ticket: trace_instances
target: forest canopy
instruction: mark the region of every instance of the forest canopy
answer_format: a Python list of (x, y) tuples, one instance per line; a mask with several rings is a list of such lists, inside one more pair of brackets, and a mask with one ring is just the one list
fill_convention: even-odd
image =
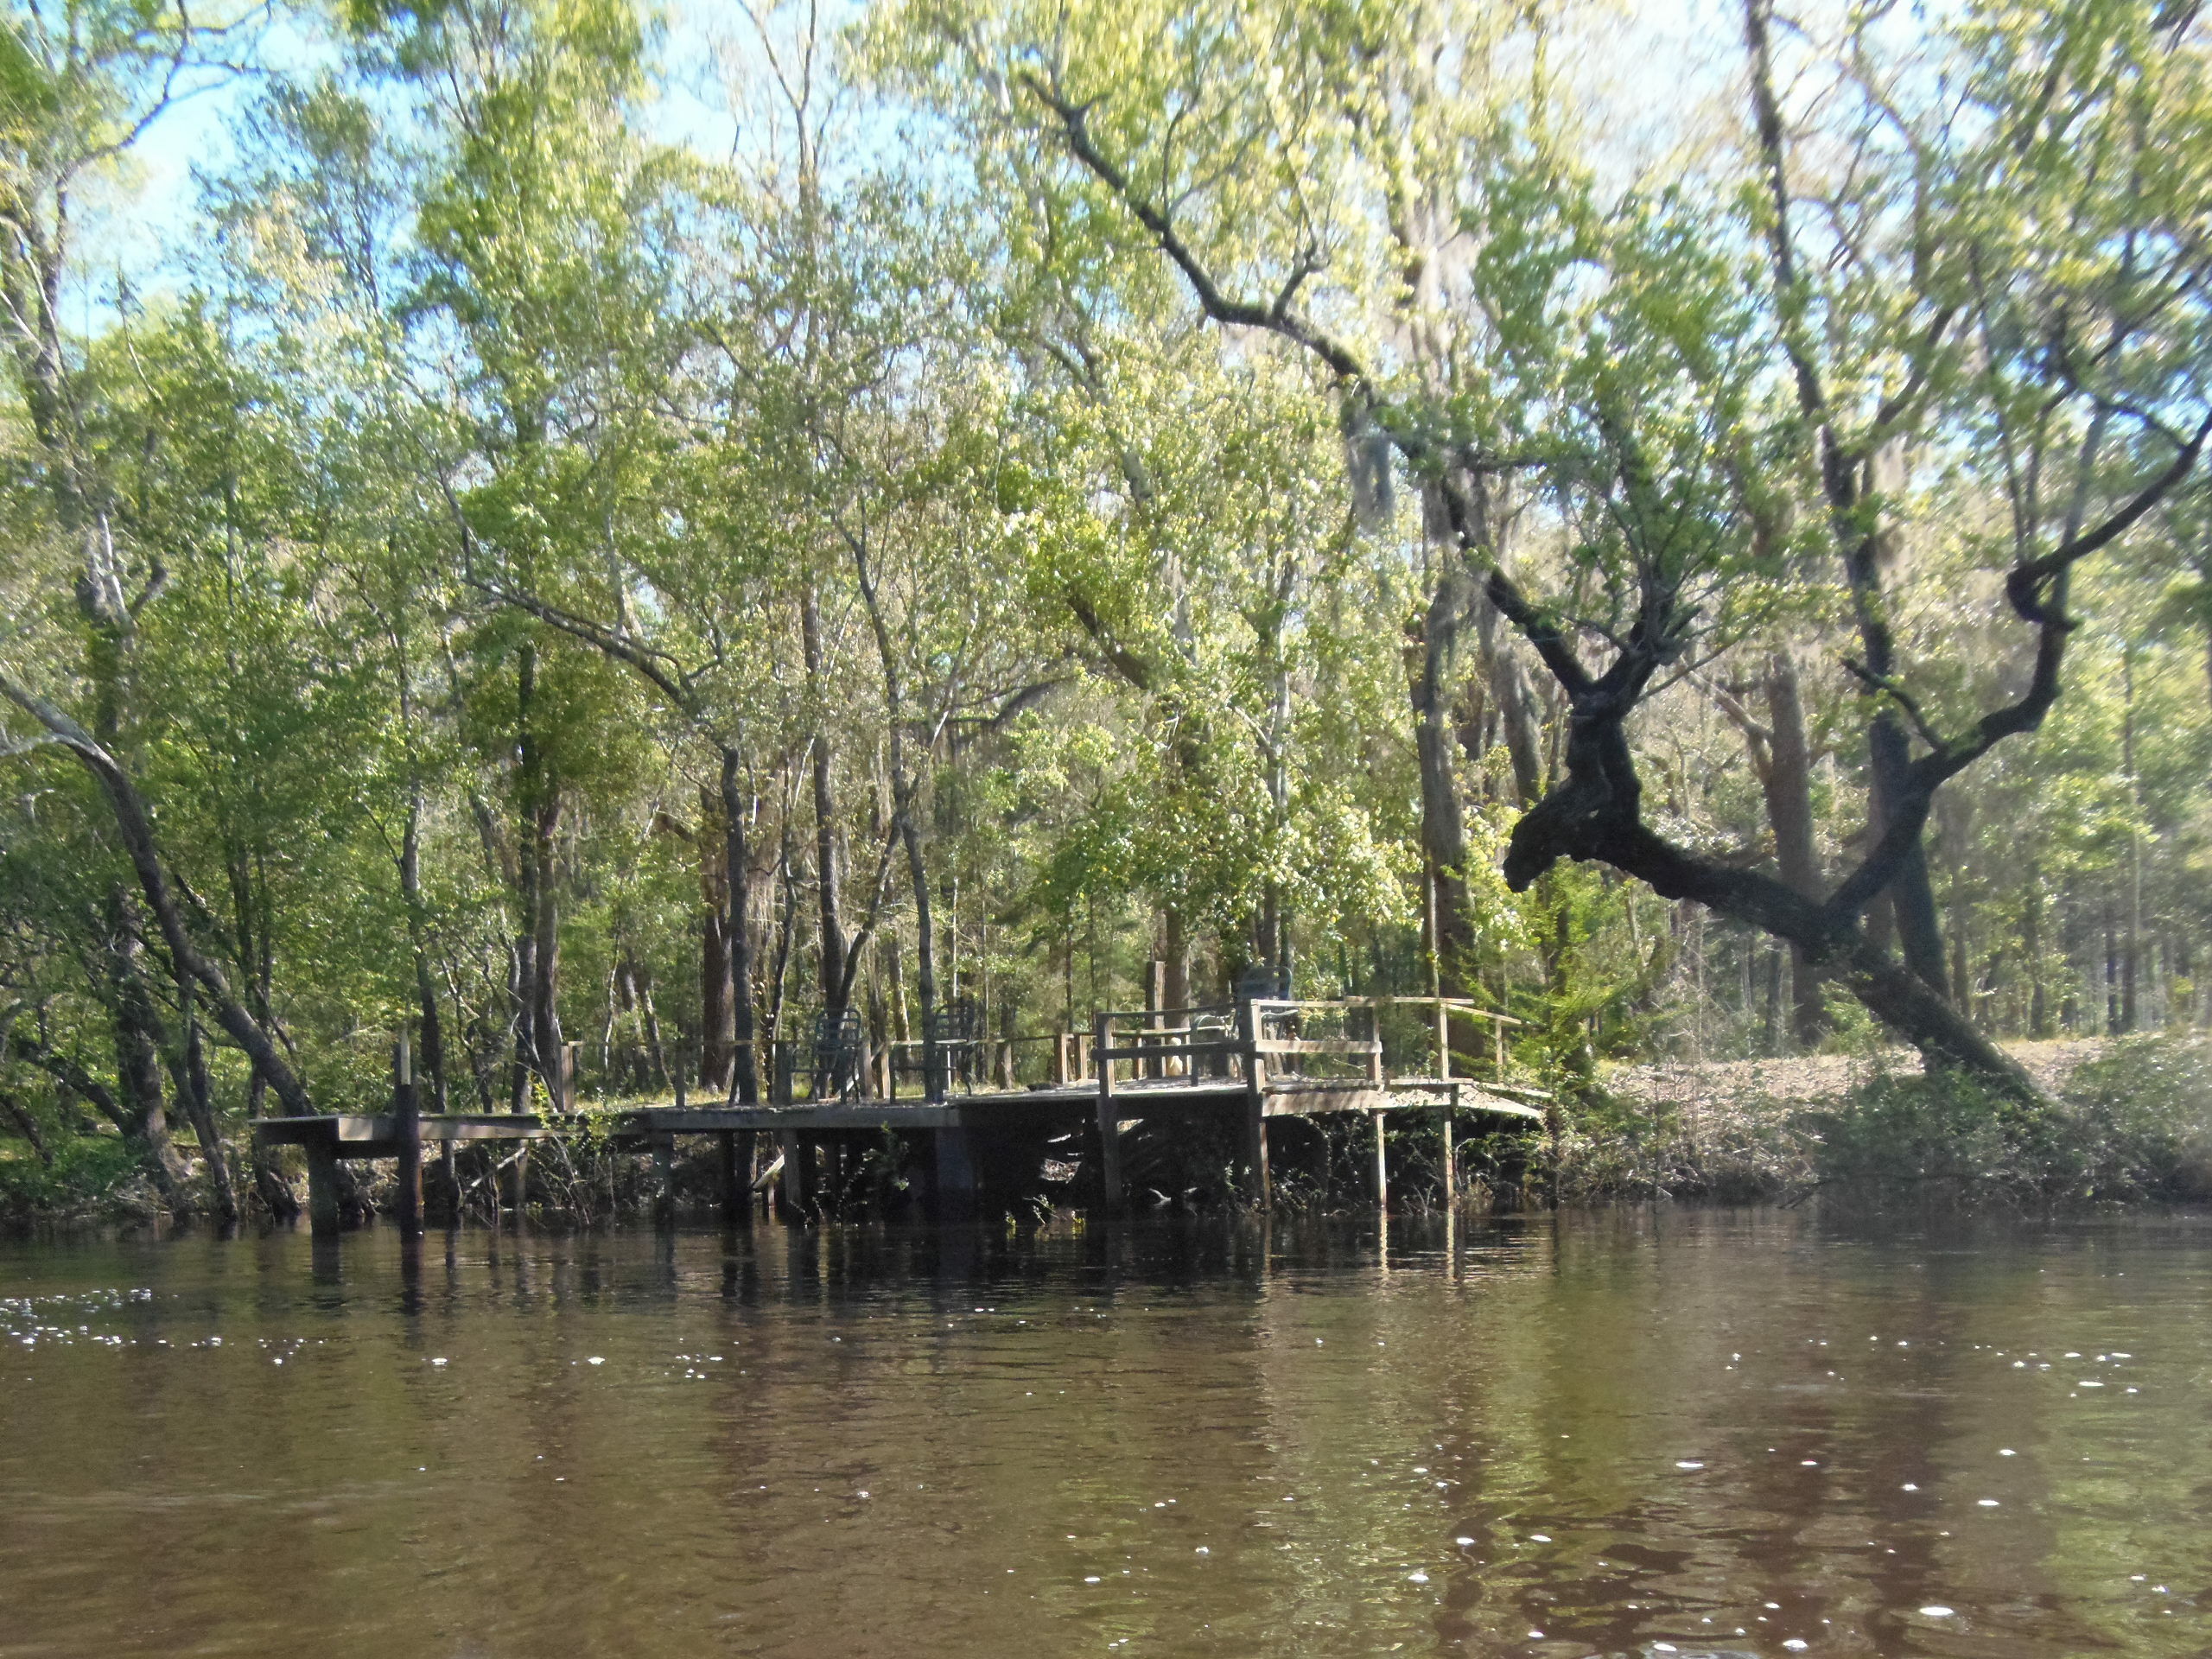
[[(890, 0), (847, 11), (759, 0), (676, 16), (614, 0), (355, 0), (343, 7), (17, 0), (1, 41), (0, 1129), (40, 1149), (93, 1130), (120, 1138), (175, 1205), (194, 1202), (181, 1136), (217, 1148), (252, 1118), (375, 1100), (404, 1028), (437, 1106), (494, 1112), (571, 1097), (761, 1099), (785, 1050), (853, 1021), (879, 1055), (963, 1021), (1005, 1039), (1087, 1028), (1093, 1009), (1210, 1001), (1242, 983), (1316, 995), (1445, 992), (1522, 1019), (1513, 1063), (1572, 1105), (1610, 1059), (1787, 1054), (1882, 1034), (2018, 1098), (2039, 1089), (1999, 1040), (2212, 1023), (2212, 26), (2183, 0), (1669, 10), (1308, 0)], [(211, 1202), (234, 1212), (257, 1173), (212, 1157)]]

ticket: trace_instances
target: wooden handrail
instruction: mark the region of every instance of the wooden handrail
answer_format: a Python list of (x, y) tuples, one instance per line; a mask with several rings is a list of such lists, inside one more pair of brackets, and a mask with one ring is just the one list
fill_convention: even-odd
[(1090, 1055), (1094, 1061), (1109, 1062), (1118, 1060), (1150, 1060), (1198, 1057), (1201, 1055), (1240, 1052), (1242, 1044), (1231, 1039), (1215, 1042), (1147, 1045), (1124, 1047), (1093, 1048)]
[(1299, 1005), (1303, 1006), (1373, 1007), (1402, 1004), (1429, 1007), (1446, 1007), (1456, 1013), (1488, 1020), (1499, 1024), (1520, 1027), (1527, 1024), (1511, 1016), (1489, 1010), (1471, 999), (1421, 995), (1348, 996), (1333, 1004)]

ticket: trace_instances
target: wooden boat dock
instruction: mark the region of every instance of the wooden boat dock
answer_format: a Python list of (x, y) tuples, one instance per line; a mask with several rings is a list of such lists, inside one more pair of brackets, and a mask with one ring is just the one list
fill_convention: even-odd
[[(1272, 1201), (1268, 1125), (1272, 1120), (1361, 1114), (1373, 1122), (1372, 1197), (1388, 1203), (1385, 1123), (1396, 1112), (1433, 1113), (1443, 1124), (1446, 1170), (1451, 1169), (1452, 1124), (1463, 1115), (1543, 1123), (1541, 1091), (1452, 1074), (1448, 1020), (1470, 1018), (1491, 1023), (1496, 1070), (1503, 1072), (1503, 1018), (1462, 999), (1429, 998), (1246, 999), (1218, 1007), (1100, 1014), (1086, 1041), (1060, 1040), (1058, 1069), (1089, 1074), (1033, 1086), (936, 1090), (918, 1098), (864, 1097), (853, 1088), (834, 1096), (756, 1103), (636, 1105), (587, 1114), (419, 1114), (405, 1085), (393, 1112), (265, 1118), (255, 1127), (262, 1145), (301, 1147), (308, 1164), (310, 1224), (320, 1233), (339, 1227), (337, 1166), (342, 1160), (393, 1159), (400, 1163), (402, 1225), (419, 1225), (422, 1155), (435, 1148), (448, 1169), (456, 1147), (479, 1142), (529, 1143), (589, 1125), (619, 1146), (653, 1155), (665, 1171), (681, 1137), (713, 1136), (720, 1142), (723, 1207), (751, 1214), (754, 1142), (769, 1136), (786, 1214), (811, 1214), (822, 1170), (854, 1142), (893, 1135), (916, 1142), (925, 1198), (938, 1211), (957, 1213), (999, 1185), (1012, 1166), (1034, 1169), (1049, 1147), (1066, 1147), (1095, 1166), (1097, 1198), (1109, 1215), (1125, 1209), (1124, 1138), (1141, 1129), (1171, 1138), (1206, 1118), (1236, 1126), (1239, 1179), (1248, 1201), (1262, 1208)], [(1435, 1069), (1426, 1075), (1391, 1077), (1384, 1072), (1380, 1011), (1393, 1002), (1417, 1003), (1430, 1011)]]

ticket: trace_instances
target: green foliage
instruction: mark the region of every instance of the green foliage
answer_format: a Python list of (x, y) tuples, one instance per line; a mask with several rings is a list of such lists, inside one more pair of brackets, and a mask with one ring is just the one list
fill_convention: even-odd
[(64, 1134), (48, 1137), (52, 1163), (43, 1161), (22, 1141), (0, 1137), (0, 1225), (18, 1224), (36, 1218), (99, 1214), (111, 1211), (140, 1173), (140, 1151), (116, 1135), (79, 1135)]
[(1962, 1198), (2070, 1205), (2136, 1201), (2202, 1202), (2212, 1197), (2212, 1054), (2202, 1042), (2148, 1036), (2117, 1044), (2075, 1071), (2058, 1103), (2042, 1108), (2022, 1106), (1955, 1074), (1882, 1076), (1859, 1090), (1841, 1110), (1813, 1115), (1805, 1123), (1818, 1142), (1813, 1162), (1821, 1181), (1844, 1186), (1955, 1192)]

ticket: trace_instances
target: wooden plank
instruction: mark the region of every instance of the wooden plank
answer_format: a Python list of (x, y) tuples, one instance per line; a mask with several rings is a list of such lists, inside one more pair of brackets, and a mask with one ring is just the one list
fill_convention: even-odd
[(1262, 1055), (1358, 1055), (1380, 1054), (1380, 1046), (1372, 1040), (1348, 1039), (1257, 1039), (1253, 1045), (1255, 1052)]

